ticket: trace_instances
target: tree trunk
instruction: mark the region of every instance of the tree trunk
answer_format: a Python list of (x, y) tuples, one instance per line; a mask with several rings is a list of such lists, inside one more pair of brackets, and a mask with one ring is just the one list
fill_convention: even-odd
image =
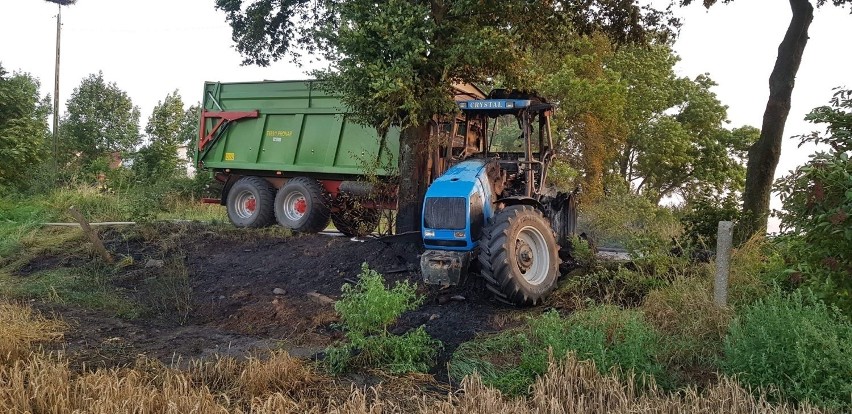
[(423, 198), (430, 182), (428, 163), (429, 127), (428, 122), (421, 126), (409, 127), (401, 131), (400, 141), (398, 209), (396, 221), (397, 233), (420, 230)]
[(808, 29), (813, 19), (813, 7), (808, 0), (789, 0), (793, 15), (785, 36), (778, 49), (778, 54), (775, 65), (769, 79), (770, 93), (764, 115), (760, 139), (749, 148), (743, 204), (745, 218), (742, 222), (742, 237), (747, 238), (759, 232), (765, 232), (768, 218), (770, 196), (775, 172), (780, 156), (785, 124), (791, 105), (791, 97), (796, 76), (808, 38)]

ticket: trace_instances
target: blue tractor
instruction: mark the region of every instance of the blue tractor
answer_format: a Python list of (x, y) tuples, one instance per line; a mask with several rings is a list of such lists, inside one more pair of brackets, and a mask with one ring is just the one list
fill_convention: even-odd
[(570, 242), (576, 226), (576, 192), (560, 192), (548, 185), (547, 172), (554, 156), (553, 141), (550, 129), (550, 119), (555, 107), (534, 94), (520, 93), (499, 89), (491, 92), (486, 99), (457, 103), (465, 119), (450, 128), (449, 140), (462, 140), (466, 145), (446, 145), (457, 153), (446, 154), (452, 165), (428, 187), (423, 204), (421, 234), (426, 251), (421, 257), (421, 272), (427, 284), (454, 285), (462, 282), (472, 266), (476, 267), (496, 299), (507, 303), (524, 306), (538, 305), (554, 288), (560, 275), (560, 264), (570, 260)]

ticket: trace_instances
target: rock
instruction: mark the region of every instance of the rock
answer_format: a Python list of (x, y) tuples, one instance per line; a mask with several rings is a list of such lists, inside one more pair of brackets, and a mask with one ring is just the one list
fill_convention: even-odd
[(233, 300), (242, 301), (247, 299), (252, 296), (250, 295), (252, 294), (248, 290), (242, 289), (230, 295), (230, 298)]
[(433, 314), (429, 317), (429, 321), (432, 321), (439, 318), (441, 317), (437, 314)]
[(321, 304), (328, 305), (333, 305), (335, 302), (335, 300), (325, 295), (321, 294), (317, 292), (311, 292), (307, 293), (307, 295), (316, 302)]
[(286, 293), (287, 292), (283, 289), (279, 288), (274, 288), (273, 290), (273, 294), (278, 295), (285, 295)]
[(165, 265), (163, 260), (153, 259), (148, 259), (145, 264), (145, 268), (161, 268)]
[(226, 297), (224, 295), (220, 295), (219, 298), (219, 300), (224, 300)]

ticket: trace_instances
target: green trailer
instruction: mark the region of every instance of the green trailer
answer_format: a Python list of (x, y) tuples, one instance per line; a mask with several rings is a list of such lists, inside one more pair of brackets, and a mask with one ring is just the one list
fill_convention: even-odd
[[(212, 171), (218, 181), (224, 184), (221, 197), (215, 201), (227, 207), (229, 219), (238, 227), (262, 227), (277, 223), (301, 233), (325, 230), (330, 219), (337, 229), (348, 235), (358, 235), (373, 231), (378, 222), (380, 210), (395, 207), (391, 171), (399, 151), (399, 130), (391, 128), (383, 137), (373, 128), (362, 126), (350, 120), (339, 98), (322, 90), (321, 82), (313, 80), (226, 83), (205, 82), (199, 135), (196, 147), (196, 165), (198, 169)], [(472, 86), (459, 86), (456, 100), (480, 99), (483, 93)], [(384, 197), (376, 198), (376, 183), (382, 184)], [(441, 127), (436, 123), (436, 133)], [(434, 165), (444, 165), (437, 160)]]

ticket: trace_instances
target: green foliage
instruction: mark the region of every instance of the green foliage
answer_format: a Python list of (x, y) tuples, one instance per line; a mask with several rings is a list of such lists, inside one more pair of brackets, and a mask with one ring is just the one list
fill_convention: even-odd
[(802, 274), (804, 283), (824, 298), (842, 307), (847, 311), (852, 311), (852, 221), (852, 132), (852, 91), (840, 91), (835, 94), (830, 106), (815, 108), (806, 118), (812, 122), (827, 124), (827, 135), (816, 133), (800, 137), (803, 143), (810, 142), (829, 145), (830, 151), (813, 154), (809, 161), (778, 181), (775, 186), (781, 197), (783, 208), (778, 214), (782, 221), (782, 230), (793, 261), (793, 270)]
[(440, 342), (434, 339), (425, 331), (423, 326), (401, 335), (393, 335), (386, 333), (353, 339), (349, 343), (327, 348), (326, 361), (331, 372), (340, 373), (356, 367), (369, 368), (378, 368), (394, 374), (403, 374), (413, 372), (426, 372), (431, 368), (440, 346)]
[(592, 305), (609, 304), (626, 307), (634, 307), (639, 305), (651, 290), (665, 285), (668, 275), (659, 276), (640, 271), (631, 270), (622, 265), (604, 267), (597, 261), (597, 266), (589, 269), (586, 273), (572, 275), (562, 282), (556, 292), (552, 295), (554, 300), (570, 309), (582, 309)]
[(729, 375), (737, 375), (742, 383), (757, 387), (763, 387), (776, 397), (792, 399), (844, 410), (852, 409), (852, 361), (849, 357), (852, 352), (852, 323), (835, 309), (814, 298), (810, 293), (798, 291), (787, 295), (777, 291), (746, 308), (733, 322), (724, 343), (724, 357), (721, 368)]
[(596, 259), (594, 250), (588, 241), (581, 238), (577, 235), (572, 235), (570, 240), (571, 252), (572, 257), (579, 266), (587, 268), (594, 266)]
[[(555, 311), (549, 312), (530, 322), (531, 335), (534, 339), (552, 348), (555, 355), (562, 355), (568, 350), (574, 350), (579, 359), (592, 359), (601, 372), (605, 372), (614, 367), (658, 376), (660, 369), (654, 358), (657, 352), (657, 336), (653, 329), (646, 322), (642, 313), (634, 310), (625, 310), (612, 306), (599, 306), (572, 315), (564, 322)], [(546, 361), (539, 352), (535, 358), (529, 359), (542, 372), (546, 367)]]
[(612, 182), (609, 186), (609, 193), (603, 198), (580, 204), (579, 229), (586, 232), (593, 244), (600, 246), (616, 246), (625, 247), (632, 250), (635, 256), (647, 255), (653, 249), (669, 251), (671, 239), (680, 236), (682, 229), (672, 209), (659, 206), (647, 198), (632, 194), (623, 182)]
[(683, 213), (680, 220), (684, 227), (684, 241), (690, 246), (701, 248), (715, 249), (718, 232), (718, 222), (723, 221), (733, 221), (735, 230), (742, 216), (741, 203), (738, 194), (728, 194), (722, 198), (708, 193), (704, 195), (698, 195), (686, 200)]
[[(66, 154), (71, 165), (81, 168), (90, 164), (93, 160), (113, 152), (126, 153), (132, 150), (139, 142), (139, 110), (132, 102), (129, 96), (114, 83), (108, 83), (104, 80), (103, 73), (99, 71), (98, 75), (92, 74), (82, 80), (81, 84), (75, 88), (67, 102), (67, 114), (62, 118), (61, 129), (63, 142), (67, 143)], [(74, 155), (79, 153), (79, 159)]]
[(8, 257), (20, 248), (20, 239), (33, 230), (39, 227), (40, 223), (47, 219), (49, 216), (48, 212), (40, 205), (22, 202), (20, 199), (4, 196), (0, 198), (0, 259)]
[(383, 276), (363, 263), (358, 285), (345, 284), (342, 288), (342, 299), (335, 303), (335, 308), (341, 319), (341, 325), (345, 329), (348, 342), (328, 348), (326, 361), (331, 372), (340, 373), (354, 367), (374, 367), (387, 370), (393, 373), (420, 372), (428, 370), (441, 344), (429, 336), (422, 327), (401, 335), (390, 335), (387, 330), (388, 326), (393, 323), (406, 311), (414, 309), (423, 301), (415, 292), (415, 286), (406, 282), (399, 282), (391, 289), (385, 288)]
[(507, 393), (515, 395), (525, 394), (537, 376), (546, 371), (549, 355), (561, 360), (570, 351), (575, 353), (578, 359), (589, 359), (595, 361), (597, 367), (603, 374), (614, 368), (644, 374), (661, 375), (661, 367), (656, 361), (657, 337), (653, 329), (645, 321), (642, 313), (634, 310), (624, 310), (611, 306), (598, 306), (563, 318), (554, 310), (529, 320), (526, 327), (519, 331), (506, 331), (491, 337), (477, 339), (461, 345), (454, 354), (450, 366), (450, 375), (457, 380), (477, 370), (486, 384), (494, 386)]
[(621, 74), (621, 81), (626, 89), (626, 101), (623, 117), (626, 124), (627, 138), (619, 153), (616, 165), (620, 176), (636, 186), (634, 191), (656, 199), (677, 193), (683, 196), (740, 189), (744, 179), (744, 155), (749, 145), (756, 140), (759, 131), (751, 127), (729, 130), (725, 128), (727, 107), (722, 104), (710, 89), (716, 85), (707, 75), (700, 75), (693, 79), (675, 76), (674, 66), (680, 58), (666, 44), (648, 48), (634, 47), (621, 49), (608, 64), (611, 69)]
[(0, 190), (9, 189), (18, 189), (26, 185), (31, 177), (37, 172), (37, 166), (46, 156), (46, 142), (48, 134), (47, 117), (50, 112), (50, 104), (47, 97), (43, 98), (39, 97), (39, 81), (27, 73), (8, 74), (0, 64), (0, 160)]

